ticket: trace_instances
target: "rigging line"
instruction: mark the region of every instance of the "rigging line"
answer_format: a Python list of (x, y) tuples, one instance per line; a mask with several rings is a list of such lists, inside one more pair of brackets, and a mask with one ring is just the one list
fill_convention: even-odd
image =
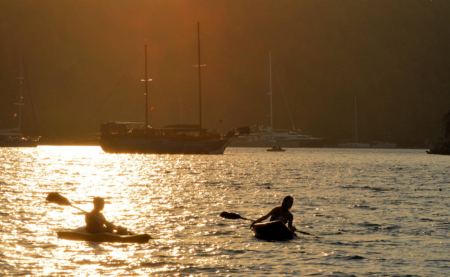
[(119, 81), (115, 87), (108, 96), (103, 103), (104, 104), (101, 104), (99, 108), (93, 116), (94, 117), (95, 117), (107, 101), (110, 97), (115, 91), (120, 84), (121, 82), (127, 74), (125, 74)]
[(275, 71), (280, 88), (282, 92), (282, 93), (286, 106), (291, 122), (292, 123), (293, 131), (297, 131), (296, 130), (293, 119), (291, 115), (290, 110), (288, 106), (288, 105), (284, 92), (283, 88), (280, 81), (279, 76), (277, 72), (277, 70), (275, 67)]
[[(116, 90), (122, 81), (128, 74), (124, 74), (120, 80), (118, 82), (114, 88), (109, 94), (105, 100), (100, 106), (93, 116), (90, 118), (92, 118), (96, 117), (99, 112), (108, 100)], [(94, 141), (98, 139), (96, 138), (92, 139), (82, 141), (78, 141), (79, 142)], [(85, 135), (87, 134), (81, 134), (83, 135), (73, 136), (72, 135), (71, 139), (74, 140), (74, 138)], [(70, 143), (76, 143), (77, 141), (73, 141)]]
[(36, 127), (37, 134), (41, 133), (40, 132), (37, 121), (35, 111), (33, 102), (32, 97), (31, 91), (28, 79), (28, 77), (27, 73), (24, 59), (22, 59), (22, 61), (24, 69), (26, 83), (28, 88), (28, 92), (30, 99), (31, 105), (34, 121), (34, 123)]
[[(124, 77), (128, 75), (129, 74), (124, 74), (124, 75), (119, 81), (115, 87), (108, 96), (104, 102), (100, 106), (96, 113), (91, 117), (87, 119), (86, 120), (94, 118), (98, 113), (104, 105), (109, 98), (115, 91), (120, 84)], [(71, 123), (70, 122), (66, 122), (68, 123), (64, 124), (57, 129), (60, 129), (55, 132), (58, 132), (60, 135), (62, 132), (62, 130), (61, 129), (66, 127), (67, 126), (71, 125)], [(62, 136), (56, 136), (61, 140), (65, 139), (60, 137)], [(72, 138), (71, 136), (70, 138)], [(66, 137), (67, 139), (67, 136)]]
[[(58, 129), (55, 128), (51, 128), (56, 132), (55, 136), (61, 141), (62, 141), (65, 139), (67, 139), (67, 136), (61, 137), (62, 131), (63, 133), (62, 129), (72, 124), (71, 122), (68, 122), (58, 127)], [(119, 81), (115, 87), (108, 96), (104, 102), (93, 116), (89, 118), (94, 118), (106, 102), (112, 94), (117, 88), (121, 82), (127, 74), (125, 74)], [(87, 118), (86, 121), (88, 120)], [(72, 138), (71, 136), (70, 139)]]
[(5, 96), (6, 95), (6, 91), (7, 93), (13, 85), (15, 83), (11, 82), (10, 82), (8, 86), (5, 90), (2, 90), (2, 94), (0, 95)]

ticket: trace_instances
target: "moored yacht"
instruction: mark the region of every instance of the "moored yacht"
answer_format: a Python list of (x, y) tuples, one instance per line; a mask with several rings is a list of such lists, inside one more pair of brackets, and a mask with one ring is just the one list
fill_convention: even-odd
[(357, 116), (357, 106), (356, 95), (354, 96), (355, 108), (355, 139), (354, 141), (346, 140), (341, 141), (341, 143), (338, 143), (337, 146), (343, 148), (370, 148), (370, 144), (368, 143), (358, 143), (358, 130), (357, 125), (358, 127)]
[(374, 141), (370, 143), (370, 147), (373, 148), (396, 148), (398, 144), (394, 143), (379, 141)]
[(264, 128), (261, 126), (252, 126), (249, 134), (240, 136), (230, 143), (230, 147), (271, 147), (275, 144), (279, 146), (287, 148), (308, 147), (324, 147), (327, 141), (327, 139), (317, 138), (305, 133), (302, 133), (300, 129), (296, 129), (286, 101), (286, 107), (290, 117), (292, 126), (292, 130), (284, 129), (274, 129), (273, 125), (272, 90), (272, 75), (271, 56), (271, 52), (269, 52), (269, 65), (270, 85), (270, 89), (269, 93), (270, 97), (270, 127)]
[(20, 55), (20, 75), (19, 80), (20, 84), (19, 89), (19, 103), (15, 104), (19, 106), (18, 121), (18, 128), (0, 130), (0, 147), (37, 147), (40, 137), (38, 136), (27, 136), (23, 135), (21, 131), (22, 117), (22, 105), (24, 105), (22, 101), (22, 53)]
[(337, 145), (338, 147), (343, 148), (369, 148), (372, 146), (368, 143), (362, 143), (347, 141), (343, 141)]
[(312, 135), (302, 133), (301, 130), (293, 131), (285, 129), (276, 129), (272, 132), (270, 127), (266, 128), (259, 127), (253, 126), (249, 134), (240, 136), (230, 143), (230, 147), (270, 147), (275, 144), (287, 148), (310, 147), (324, 147), (326, 144), (326, 139), (314, 137), (310, 136)]
[(6, 130), (0, 130), (0, 147), (35, 147), (37, 146), (39, 141), (39, 137), (35, 137), (25, 136), (21, 134), (20, 129), (8, 129)]

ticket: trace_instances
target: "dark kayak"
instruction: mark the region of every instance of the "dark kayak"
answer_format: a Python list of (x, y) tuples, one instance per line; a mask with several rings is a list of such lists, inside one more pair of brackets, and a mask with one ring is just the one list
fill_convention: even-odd
[(119, 235), (108, 233), (91, 234), (85, 231), (85, 227), (81, 227), (74, 230), (68, 231), (61, 231), (57, 232), (58, 238), (62, 239), (78, 241), (103, 242), (108, 242), (131, 243), (148, 243), (149, 239), (151, 239), (151, 236), (147, 234), (133, 235)]
[(295, 234), (289, 230), (287, 226), (283, 222), (279, 221), (270, 221), (272, 222), (260, 223), (254, 224), (252, 229), (254, 233), (255, 237), (266, 240), (275, 240), (280, 241), (285, 240), (289, 240), (295, 238)]

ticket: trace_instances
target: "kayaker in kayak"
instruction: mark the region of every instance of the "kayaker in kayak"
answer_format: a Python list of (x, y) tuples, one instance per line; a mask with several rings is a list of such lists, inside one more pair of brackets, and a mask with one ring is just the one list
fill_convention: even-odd
[(101, 211), (103, 210), (105, 202), (103, 198), (99, 197), (95, 197), (93, 201), (94, 209), (90, 212), (85, 214), (86, 231), (92, 234), (102, 233), (107, 232), (112, 233), (116, 233), (120, 234), (126, 232), (126, 228), (113, 226), (115, 225), (107, 221)]
[(292, 207), (294, 199), (292, 196), (285, 196), (282, 201), (281, 205), (272, 209), (269, 213), (256, 220), (251, 224), (251, 228), (252, 228), (254, 224), (261, 222), (269, 218), (270, 216), (270, 221), (274, 221), (278, 220), (283, 222), (283, 223), (288, 225), (288, 228), (293, 232), (297, 231), (296, 230), (296, 229), (293, 225), (293, 216), (290, 210)]

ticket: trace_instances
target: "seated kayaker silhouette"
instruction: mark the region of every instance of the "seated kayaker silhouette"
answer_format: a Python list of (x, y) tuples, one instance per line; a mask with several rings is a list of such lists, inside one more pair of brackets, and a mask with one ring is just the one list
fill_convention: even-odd
[(251, 228), (252, 228), (254, 224), (261, 222), (269, 218), (270, 216), (270, 221), (280, 221), (288, 225), (288, 228), (293, 232), (297, 231), (296, 230), (296, 229), (293, 225), (293, 216), (291, 212), (290, 211), (292, 207), (294, 199), (292, 196), (285, 196), (282, 201), (281, 205), (274, 208), (267, 214), (256, 220), (251, 224)]
[(95, 197), (93, 201), (94, 209), (90, 212), (85, 214), (86, 231), (92, 234), (102, 233), (106, 232), (118, 234), (129, 234), (126, 228), (119, 226), (115, 226), (111, 223), (107, 221), (101, 211), (104, 209), (105, 202), (103, 198), (99, 197)]

